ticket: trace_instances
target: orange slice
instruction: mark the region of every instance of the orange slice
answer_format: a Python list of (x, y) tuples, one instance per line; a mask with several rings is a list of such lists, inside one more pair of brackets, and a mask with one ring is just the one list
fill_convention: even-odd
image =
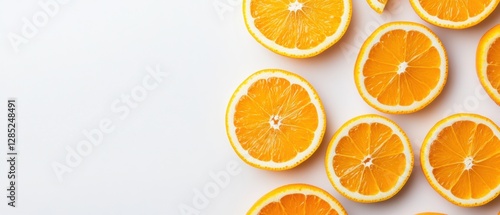
[(248, 212), (247, 215), (346, 215), (346, 212), (342, 206), (333, 196), (322, 189), (308, 184), (290, 184), (292, 185), (287, 185), (277, 188), (266, 194), (255, 203)]
[(284, 1), (268, 0), (243, 0), (243, 11), (245, 23), (248, 31), (259, 43), (276, 53), (289, 57), (302, 58), (312, 57), (322, 52), (337, 42), (345, 33), (350, 22), (352, 11), (352, 4), (351, 0), (288, 0)]
[(274, 170), (281, 170), (293, 168), (311, 156), (319, 146), (322, 140), (326, 126), (325, 114), (323, 106), (318, 95), (311, 85), (302, 77), (287, 71), (275, 69), (270, 69), (257, 72), (246, 79), (235, 91), (228, 105), (226, 113), (226, 131), (233, 148), (240, 158), (252, 166), (263, 169)]
[(447, 56), (445, 50), (438, 37), (429, 29), (421, 24), (409, 22), (393, 22), (382, 25), (371, 34), (364, 43), (356, 61), (354, 74), (356, 87), (364, 100), (372, 107), (382, 112), (398, 114), (412, 113), (424, 108), (440, 94), (447, 80), (448, 68)]
[(455, 29), (464, 29), (475, 25), (479, 23), (489, 16), (495, 9), (500, 1), (498, 0), (472, 0), (468, 1), (448, 0), (410, 0), (411, 5), (417, 14), (424, 20), (434, 25), (446, 28)]
[(412, 171), (413, 165), (413, 155), (410, 143), (406, 135), (400, 127), (392, 121), (384, 117), (376, 115), (363, 115), (350, 120), (343, 125), (334, 135), (328, 147), (325, 162), (327, 174), (330, 181), (338, 192), (347, 198), (359, 202), (379, 202), (388, 199), (397, 194), (407, 181)]
[(476, 54), (476, 62), (477, 74), (480, 81), (482, 85), (490, 97), (500, 106), (500, 25), (497, 25), (488, 31), (481, 39), (478, 46)]
[(367, 0), (368, 3), (373, 10), (374, 10), (378, 13), (382, 13), (388, 0)]
[(431, 186), (441, 195), (449, 201), (457, 205), (467, 207), (484, 205), (494, 199), (500, 192), (500, 130), (491, 120), (483, 116), (472, 114), (454, 114), (440, 121), (430, 130), (425, 139), (421, 149), (421, 163), (424, 174)]

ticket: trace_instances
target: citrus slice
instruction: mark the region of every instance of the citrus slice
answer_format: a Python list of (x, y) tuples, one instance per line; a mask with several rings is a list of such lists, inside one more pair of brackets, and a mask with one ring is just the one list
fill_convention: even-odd
[(490, 97), (500, 106), (500, 25), (497, 25), (488, 31), (481, 39), (477, 48), (476, 61), (477, 74), (482, 85)]
[(285, 1), (267, 0), (243, 0), (243, 11), (246, 27), (250, 34), (261, 44), (274, 52), (285, 56), (299, 58), (305, 58), (314, 56), (322, 52), (337, 42), (345, 33), (350, 22), (352, 11), (352, 4), (351, 0), (289, 0)]
[(406, 135), (400, 127), (392, 121), (384, 117), (372, 114), (368, 115), (359, 116), (346, 122), (334, 135), (328, 147), (325, 162), (326, 169), (329, 180), (337, 191), (347, 198), (355, 201), (368, 203), (375, 202), (379, 202), (388, 199), (397, 194), (407, 181), (412, 171), (413, 165), (413, 155), (410, 143)]
[(484, 205), (494, 199), (500, 192), (500, 132), (498, 127), (489, 119), (483, 116), (472, 114), (456, 114), (445, 118), (437, 123), (428, 133), (423, 143), (421, 150), (421, 161), (422, 169), (427, 180), (433, 188), (441, 195), (449, 201), (457, 205), (467, 207)]
[(306, 184), (290, 184), (277, 188), (266, 194), (255, 203), (248, 212), (247, 215), (324, 215), (346, 215), (347, 213), (343, 207), (332, 195), (320, 188)]
[(326, 128), (326, 120), (323, 106), (318, 95), (311, 85), (302, 77), (287, 71), (275, 69), (267, 69), (255, 73), (246, 79), (236, 90), (231, 98), (226, 111), (226, 131), (233, 148), (240, 158), (252, 166), (263, 169), (274, 170), (283, 170), (293, 168), (311, 156), (320, 145)]
[(500, 1), (498, 0), (472, 0), (468, 1), (448, 0), (410, 0), (411, 5), (415, 11), (421, 18), (427, 22), (440, 27), (455, 29), (464, 29), (475, 25), (481, 22), (491, 14), (497, 6)]
[(371, 8), (377, 12), (378, 13), (382, 13), (384, 9), (385, 5), (386, 5), (388, 0), (367, 0), (367, 1)]
[(355, 66), (354, 75), (356, 86), (361, 96), (369, 105), (378, 110), (387, 113), (402, 114), (415, 112), (425, 107), (435, 99), (441, 92), (446, 82), (448, 73), (448, 65), (446, 52), (438, 37), (429, 29), (421, 24), (409, 22), (393, 22), (382, 25), (371, 34), (364, 43), (358, 55)]

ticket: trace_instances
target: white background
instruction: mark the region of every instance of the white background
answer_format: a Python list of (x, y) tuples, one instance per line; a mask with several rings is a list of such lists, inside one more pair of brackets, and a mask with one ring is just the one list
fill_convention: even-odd
[[(0, 214), (183, 214), (180, 209), (190, 208), (191, 214), (244, 214), (259, 197), (276, 187), (291, 183), (308, 183), (323, 188), (338, 198), (350, 214), (412, 214), (424, 211), (434, 211), (452, 214), (496, 214), (500, 209), (500, 198), (480, 208), (462, 208), (449, 203), (430, 187), (420, 169), (418, 152), (425, 133), (441, 118), (456, 112), (470, 112), (482, 114), (500, 124), (499, 107), (486, 96), (475, 74), (475, 50), (480, 37), (489, 29), (500, 22), (500, 10), (496, 10), (490, 17), (478, 26), (464, 30), (450, 30), (431, 26), (418, 17), (407, 1), (391, 0), (391, 4), (382, 15), (374, 13), (364, 0), (353, 0), (353, 17), (348, 30), (342, 40), (321, 55), (308, 59), (292, 59), (272, 53), (256, 42), (246, 30), (241, 13), (241, 0), (174, 1), (82, 1), (72, 0), (65, 4), (59, 4), (59, 10), (36, 28), (38, 32), (15, 49), (9, 39), (13, 34), (22, 36), (23, 18), (30, 20), (44, 12), (39, 4), (49, 0), (18, 1), (1, 0), (0, 5), (0, 99), (0, 135), (3, 139), (0, 148)], [(358, 94), (353, 81), (353, 66), (361, 43), (378, 25), (395, 20), (409, 20), (428, 25), (443, 41), (449, 56), (449, 79), (443, 92), (430, 106), (416, 113), (407, 115), (384, 115), (396, 121), (407, 133), (411, 140), (415, 156), (415, 166), (407, 185), (393, 198), (382, 203), (368, 204), (355, 203), (340, 196), (328, 181), (323, 164), (327, 144), (335, 131), (347, 120), (358, 115), (378, 112), (367, 105)], [(289, 171), (273, 172), (252, 168), (241, 161), (232, 150), (225, 133), (224, 118), (226, 106), (233, 91), (250, 74), (263, 68), (281, 68), (301, 75), (311, 82), (320, 95), (327, 113), (327, 129), (323, 143), (309, 160)], [(6, 101), (10, 96), (18, 99), (19, 170), (17, 208), (6, 207), (7, 165), (3, 158), (6, 152)], [(86, 140), (83, 132), (98, 129), (101, 119), (112, 122), (113, 131), (103, 135), (102, 144), (93, 147), (92, 151), (59, 180), (53, 168), (53, 163), (66, 164), (67, 149), (75, 149), (79, 142)], [(121, 103), (120, 98), (141, 89), (143, 79), (148, 77), (147, 67), (156, 68), (167, 75), (132, 108)], [(227, 183), (216, 185), (213, 174), (228, 175)], [(118, 104), (131, 110), (127, 116), (110, 108)], [(214, 3), (227, 10), (222, 12), (215, 9)]]

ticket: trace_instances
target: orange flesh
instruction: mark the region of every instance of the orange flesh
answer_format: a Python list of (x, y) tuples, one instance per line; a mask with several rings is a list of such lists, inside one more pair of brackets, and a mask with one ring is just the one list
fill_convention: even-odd
[(500, 37), (495, 40), (491, 46), (488, 51), (487, 58), (487, 65), (488, 63), (486, 74), (488, 79), (492, 86), (496, 89), (499, 94), (500, 92)]
[(326, 39), (326, 37), (333, 35), (339, 27), (341, 22), (340, 18), (345, 9), (343, 5), (342, 1), (320, 0), (301, 0), (296, 2), (295, 0), (283, 0), (279, 1), (273, 0), (253, 0), (250, 6), (251, 16), (255, 19), (254, 24), (259, 31), (268, 39), (277, 43), (277, 44), (287, 48), (308, 49), (315, 47)]
[(430, 93), (437, 85), (440, 79), (440, 68), (441, 60), (438, 52), (428, 37), (422, 33), (415, 31), (393, 30), (383, 35), (378, 43), (374, 45), (370, 51), (369, 56), (363, 67), (364, 83), (369, 94), (377, 99), (382, 104), (393, 106), (408, 106), (427, 97)]
[(430, 164), (433, 168), (432, 172), (438, 183), (457, 197), (464, 199), (475, 199), (480, 198), (486, 195), (500, 184), (500, 141), (490, 128), (483, 124), (477, 124), (471, 121), (460, 121), (454, 123), (450, 126), (443, 129), (438, 135), (436, 140), (431, 144), (429, 154), (429, 160)]
[(316, 108), (311, 102), (309, 95), (305, 89), (299, 85), (295, 84), (291, 84), (287, 79), (274, 77), (272, 78), (258, 80), (249, 87), (247, 95), (242, 96), (237, 105), (234, 120), (234, 124), (236, 128), (236, 134), (241, 145), (251, 156), (263, 161), (285, 162), (293, 158), (299, 153), (307, 149), (311, 143), (314, 137), (314, 132), (318, 127), (318, 114)]
[(372, 124), (362, 123), (350, 129), (348, 136), (341, 138), (336, 148), (336, 154), (333, 160), (335, 174), (339, 176), (341, 184), (349, 190), (353, 192), (358, 192), (364, 195), (373, 195), (382, 192), (388, 191), (395, 186), (400, 176), (404, 173), (405, 167), (405, 156), (403, 153), (404, 148), (401, 139), (392, 132), (391, 128), (385, 125), (378, 123), (370, 123)]
[(476, 0), (468, 1), (446, 0), (438, 0), (440, 1), (432, 0), (419, 0), (421, 6), (432, 16), (436, 16), (440, 19), (445, 20), (455, 21), (456, 22), (465, 21), (471, 17), (476, 16), (485, 10), (485, 8), (494, 0)]
[(293, 214), (300, 215), (304, 214), (325, 215), (337, 215), (338, 213), (324, 200), (314, 195), (294, 194), (290, 194), (283, 197), (277, 202), (273, 202), (265, 206), (259, 213), (259, 215), (288, 215)]

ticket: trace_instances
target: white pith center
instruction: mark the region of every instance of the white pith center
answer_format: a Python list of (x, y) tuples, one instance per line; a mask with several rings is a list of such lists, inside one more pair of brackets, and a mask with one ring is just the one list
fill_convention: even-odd
[(408, 66), (408, 63), (406, 62), (401, 63), (398, 67), (397, 75), (398, 74), (400, 74), (405, 72)]
[(369, 167), (373, 164), (372, 160), (371, 155), (368, 155), (363, 159), (362, 163), (365, 167)]
[(279, 129), (279, 128), (281, 124), (281, 120), (279, 116), (277, 115), (272, 115), (270, 118), (269, 123), (271, 128), (275, 129)]
[(464, 160), (465, 170), (469, 170), (472, 169), (473, 165), (474, 165), (473, 163), (473, 159), (472, 157), (468, 157)]
[(302, 3), (301, 3), (296, 0), (295, 2), (291, 3), (290, 4), (288, 8), (289, 11), (292, 12), (297, 12), (297, 11), (302, 9), (303, 5)]

